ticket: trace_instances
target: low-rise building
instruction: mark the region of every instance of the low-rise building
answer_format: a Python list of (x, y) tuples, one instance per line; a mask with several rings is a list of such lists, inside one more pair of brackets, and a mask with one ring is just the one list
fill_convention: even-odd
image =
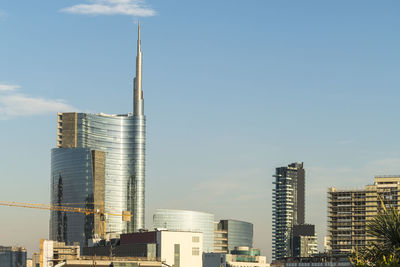
[(160, 261), (170, 266), (179, 267), (202, 267), (203, 241), (203, 235), (199, 232), (173, 231), (162, 230), (134, 233), (126, 234), (121, 234), (119, 239), (111, 240), (107, 242), (102, 241), (91, 247), (83, 248), (83, 255), (88, 256), (98, 255), (120, 257), (141, 257), (145, 260)]
[(230, 254), (222, 253), (203, 253), (203, 267), (267, 267), (271, 266), (267, 263), (266, 257), (260, 255), (260, 251), (261, 250), (247, 247), (236, 247)]
[(71, 246), (66, 245), (64, 242), (57, 242), (57, 241), (41, 239), (40, 244), (40, 267), (51, 267), (63, 262), (68, 259), (78, 259), (80, 255), (80, 246), (76, 244)]
[(314, 255), (310, 257), (289, 257), (274, 261), (271, 263), (271, 267), (349, 267), (353, 266), (349, 260), (348, 256), (341, 255), (343, 256), (335, 255), (329, 255), (325, 253)]
[[(67, 267), (90, 267), (94, 266), (99, 267), (167, 267), (163, 263), (156, 261), (150, 261), (132, 258), (118, 258), (106, 257), (84, 256), (77, 259), (70, 259), (66, 260), (58, 266)], [(57, 265), (53, 267), (58, 267)]]
[(27, 253), (26, 249), (22, 247), (8, 246), (0, 246), (0, 267), (26, 267), (27, 259)]

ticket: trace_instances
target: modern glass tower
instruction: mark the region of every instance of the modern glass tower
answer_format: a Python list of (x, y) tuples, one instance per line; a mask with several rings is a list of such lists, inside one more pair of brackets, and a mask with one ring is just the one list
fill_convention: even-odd
[(293, 225), (304, 224), (305, 216), (305, 171), (303, 167), (303, 163), (292, 163), (287, 166), (276, 168), (275, 179), (273, 183), (275, 187), (273, 190), (273, 248), (272, 256), (274, 260), (290, 256), (289, 250), (290, 232)]
[[(108, 213), (121, 214), (126, 211), (131, 212), (132, 218), (130, 222), (123, 221), (121, 216), (107, 216), (106, 221), (106, 233), (124, 233), (137, 231), (145, 226), (145, 152), (146, 120), (143, 107), (142, 74), (142, 56), (140, 38), (140, 26), (139, 24), (136, 65), (136, 75), (134, 82), (133, 113), (118, 115), (75, 113), (58, 113), (58, 124), (57, 147), (52, 150), (51, 161), (51, 204), (57, 205), (100, 209), (104, 204), (104, 211)], [(87, 245), (87, 240), (99, 232), (99, 216), (63, 212), (59, 211), (52, 211), (50, 221), (50, 239), (68, 243), (77, 242)]]
[[(226, 243), (227, 249), (224, 253), (229, 253), (237, 247), (246, 247), (253, 248), (253, 224), (249, 222), (242, 221), (229, 219), (230, 220), (221, 220), (218, 224), (218, 230), (225, 230), (226, 236)], [(216, 244), (218, 244), (218, 241), (222, 239), (218, 237), (218, 231), (215, 231), (214, 242)]]

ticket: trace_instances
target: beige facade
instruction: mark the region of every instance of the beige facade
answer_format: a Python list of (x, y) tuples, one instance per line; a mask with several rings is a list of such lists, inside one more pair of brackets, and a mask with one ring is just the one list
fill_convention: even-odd
[(328, 192), (328, 246), (332, 253), (351, 253), (356, 248), (360, 246), (365, 246), (369, 242), (375, 240), (366, 235), (366, 224), (374, 218), (382, 208), (382, 202), (387, 207), (391, 206), (398, 208), (400, 204), (400, 176), (377, 176), (374, 180), (374, 184), (365, 186), (363, 189), (351, 190), (341, 190), (331, 187)]
[(167, 265), (177, 267), (202, 267), (203, 241), (203, 237), (202, 233), (191, 232), (165, 231), (160, 231), (158, 237), (156, 238), (160, 240), (156, 242), (160, 244), (159, 246), (161, 258), (161, 261), (166, 263)]

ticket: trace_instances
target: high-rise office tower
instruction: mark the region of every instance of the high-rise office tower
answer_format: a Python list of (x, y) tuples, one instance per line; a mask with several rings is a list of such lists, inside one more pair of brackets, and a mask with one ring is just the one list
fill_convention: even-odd
[[(95, 209), (103, 208), (106, 213), (121, 214), (127, 210), (132, 214), (131, 221), (123, 221), (121, 216), (106, 216), (106, 233), (124, 233), (136, 231), (144, 227), (145, 209), (145, 146), (146, 124), (143, 107), (142, 74), (142, 57), (139, 24), (138, 33), (136, 68), (136, 75), (134, 82), (133, 113), (118, 115), (75, 113), (58, 113), (57, 128), (58, 126), (57, 147), (51, 151), (51, 204), (56, 205)], [(52, 211), (50, 221), (50, 239), (69, 243), (80, 242), (82, 247), (87, 245), (87, 241), (100, 231), (100, 216), (91, 214), (88, 215), (58, 211)]]
[(289, 256), (290, 229), (293, 225), (304, 224), (305, 216), (305, 171), (302, 163), (292, 163), (287, 166), (276, 168), (275, 178), (274, 182), (275, 187), (273, 190), (273, 251), (272, 255), (273, 259), (278, 259)]

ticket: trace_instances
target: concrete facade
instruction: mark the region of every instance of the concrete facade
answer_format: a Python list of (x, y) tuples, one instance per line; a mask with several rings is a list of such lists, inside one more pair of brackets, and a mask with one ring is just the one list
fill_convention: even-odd
[(373, 185), (368, 185), (364, 188), (351, 190), (341, 190), (333, 187), (329, 188), (328, 195), (328, 241), (327, 248), (334, 254), (350, 254), (355, 248), (364, 246), (368, 243), (376, 240), (366, 235), (366, 226), (382, 209), (382, 202), (387, 207), (391, 206), (397, 209), (400, 207), (400, 176), (391, 175), (385, 176), (375, 176)]
[(60, 242), (49, 240), (41, 239), (40, 244), (40, 267), (51, 267), (63, 262), (68, 259), (78, 259), (80, 256), (80, 245), (67, 246), (64, 242)]

